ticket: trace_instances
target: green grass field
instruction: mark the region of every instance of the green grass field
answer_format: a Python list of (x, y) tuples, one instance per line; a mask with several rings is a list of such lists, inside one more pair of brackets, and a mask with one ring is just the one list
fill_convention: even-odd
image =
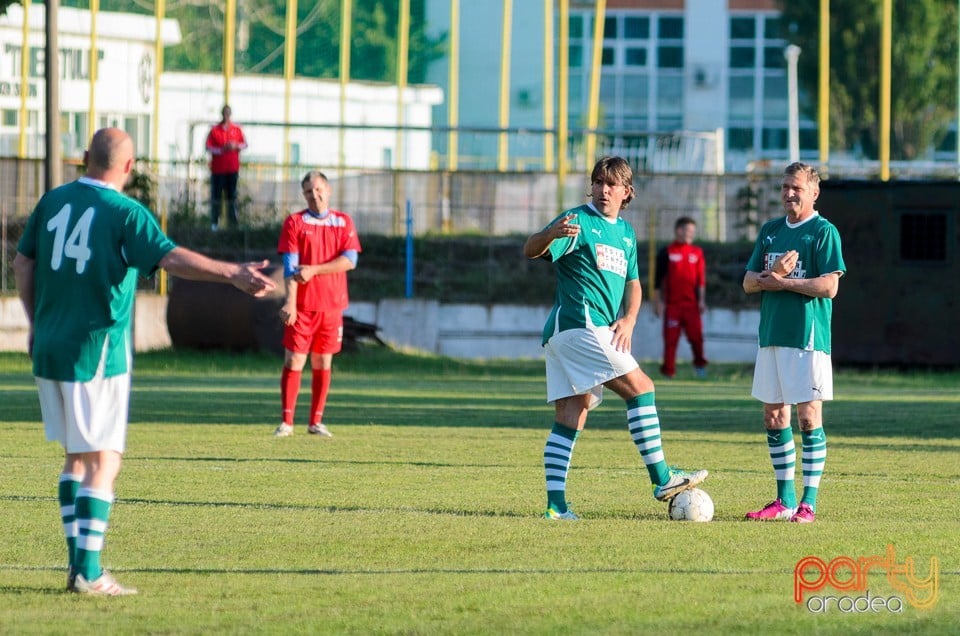
[[(65, 554), (55, 492), (62, 456), (58, 445), (44, 442), (34, 384), (24, 355), (0, 354), (0, 524), (0, 633), (95, 633), (569, 634), (710, 633), (801, 634), (956, 633), (960, 626), (960, 511), (960, 373), (845, 371), (837, 373), (837, 400), (825, 408), (829, 453), (815, 525), (741, 522), (744, 512), (773, 498), (773, 481), (758, 404), (749, 397), (750, 367), (717, 365), (706, 382), (687, 376), (658, 383), (658, 401), (668, 462), (712, 471), (704, 487), (717, 505), (713, 523), (669, 522), (665, 505), (655, 501), (637, 451), (627, 435), (622, 403), (609, 391), (577, 444), (567, 495), (583, 521), (557, 524), (540, 518), (544, 505), (542, 451), (553, 412), (545, 403), (542, 362), (471, 363), (366, 349), (337, 357), (327, 420), (334, 439), (307, 437), (302, 415), (294, 438), (273, 439), (278, 410), (279, 360), (260, 356), (162, 352), (137, 357), (128, 444), (103, 560), (121, 582), (140, 588), (139, 596), (106, 599), (65, 594)], [(939, 562), (937, 601), (931, 609), (918, 609), (904, 599), (902, 612), (844, 612), (835, 604), (822, 614), (794, 602), (794, 567), (802, 557), (881, 556), (893, 545), (898, 565), (913, 556), (918, 577), (930, 574), (931, 557)], [(876, 567), (867, 578), (871, 597), (904, 597)], [(864, 593), (826, 588), (814, 596), (861, 597)], [(310, 400), (305, 379), (300, 414)]]

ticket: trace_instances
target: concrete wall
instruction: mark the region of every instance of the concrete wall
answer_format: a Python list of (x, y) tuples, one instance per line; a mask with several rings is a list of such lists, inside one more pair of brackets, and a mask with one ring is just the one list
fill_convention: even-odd
[[(151, 294), (138, 294), (135, 309), (134, 342), (135, 350), (142, 351), (166, 348), (172, 346), (166, 323), (167, 298)], [(27, 346), (29, 325), (21, 303), (17, 297), (2, 297), (0, 301), (0, 351), (27, 351)]]
[[(346, 313), (357, 320), (379, 325), (381, 338), (396, 348), (422, 351), (452, 357), (476, 359), (511, 358), (541, 358), (540, 333), (550, 308), (546, 306), (531, 306), (443, 304), (436, 301), (409, 299), (385, 299), (375, 303), (354, 302)], [(706, 358), (715, 362), (754, 362), (760, 312), (716, 309), (705, 314)], [(134, 333), (136, 351), (168, 348), (171, 344), (166, 322), (167, 299), (151, 294), (144, 294), (137, 297)], [(20, 301), (14, 297), (0, 298), (0, 351), (26, 351), (27, 323)], [(661, 322), (645, 307), (641, 312), (635, 329), (633, 354), (640, 360), (658, 360), (662, 354)], [(688, 361), (692, 358), (686, 341), (681, 341), (677, 360)]]

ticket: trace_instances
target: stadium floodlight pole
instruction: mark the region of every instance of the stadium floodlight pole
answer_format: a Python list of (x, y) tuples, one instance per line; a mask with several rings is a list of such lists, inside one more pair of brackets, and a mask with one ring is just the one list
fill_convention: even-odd
[[(151, 156), (154, 162), (159, 161), (159, 115), (160, 93), (160, 81), (164, 66), (164, 49), (162, 36), (163, 30), (163, 22), (165, 18), (165, 0), (155, 0), (155, 34), (154, 51), (155, 65), (153, 77), (153, 104), (151, 132)], [(161, 269), (161, 275), (165, 275), (165, 270)]]
[(397, 35), (397, 118), (396, 143), (393, 176), (394, 233), (399, 233), (401, 229), (400, 186), (400, 171), (404, 166), (404, 114), (405, 106), (404, 101), (407, 85), (410, 18), (410, 0), (399, 0), (399, 21)]
[(339, 118), (338, 141), (338, 174), (342, 180), (346, 158), (345, 141), (346, 105), (346, 93), (351, 73), (352, 9), (352, 0), (343, 0), (341, 5), (340, 28), (339, 77)]
[(224, 106), (230, 103), (230, 85), (232, 77), (234, 73), (234, 59), (236, 28), (235, 29), (236, 13), (236, 0), (226, 0), (223, 39), (223, 65), (224, 87)]
[(785, 48), (784, 53), (788, 66), (788, 143), (789, 159), (791, 163), (799, 161), (799, 133), (798, 80), (797, 73), (798, 59), (802, 49), (798, 45), (791, 44)]
[(567, 161), (568, 127), (569, 64), (569, 0), (559, 0), (559, 18), (558, 22), (559, 34), (558, 50), (559, 54), (558, 98), (558, 113), (557, 128), (558, 132), (557, 147), (557, 211), (564, 210), (565, 194), (565, 185), (568, 168)]
[[(164, 65), (164, 50), (162, 38), (162, 26), (165, 15), (165, 0), (155, 0), (155, 35), (154, 50), (155, 66), (153, 80), (153, 102), (150, 155), (155, 163), (159, 161), (159, 123), (160, 81)], [(159, 286), (158, 291), (161, 297), (167, 296), (168, 286), (167, 271), (161, 267), (158, 276)], [(166, 203), (158, 200), (161, 228), (166, 233), (168, 220)]]
[(510, 62), (512, 31), (512, 0), (502, 0), (502, 20), (501, 43), (500, 75), (499, 98), (499, 111), (498, 124), (501, 131), (498, 136), (498, 153), (497, 168), (499, 172), (504, 172), (508, 169), (509, 139), (506, 129), (509, 125), (510, 113)]
[(891, 114), (891, 60), (892, 38), (892, 0), (883, 0), (883, 6), (881, 36), (880, 91), (879, 120), (879, 143), (880, 179), (885, 182), (890, 180), (890, 136)]
[(818, 100), (818, 133), (819, 159), (821, 174), (826, 174), (826, 170), (829, 159), (829, 108), (830, 88), (829, 84), (830, 70), (830, 0), (820, 0), (819, 45), (818, 76), (819, 83)]
[(594, 19), (593, 40), (591, 60), (591, 75), (588, 108), (588, 120), (587, 124), (588, 132), (585, 145), (585, 162), (589, 167), (596, 159), (596, 131), (599, 121), (599, 105), (600, 79), (602, 67), (602, 57), (605, 20), (605, 0), (596, 0)]
[(45, 130), (45, 175), (44, 180), (45, 192), (61, 185), (62, 179), (62, 165), (60, 131), (60, 87), (59, 78), (60, 68), (59, 59), (58, 28), (59, 0), (45, 0), (45, 58), (44, 62), (46, 95)]
[(296, 0), (287, 0), (286, 5), (284, 50), (284, 122), (283, 137), (283, 153), (284, 173), (289, 179), (291, 158), (290, 147), (290, 129), (289, 129), (292, 81), (295, 75), (296, 51), (296, 39), (298, 4)]
[[(27, 105), (27, 97), (29, 90), (29, 15), (30, 0), (23, 0), (22, 5), (23, 14), (22, 27), (22, 40), (20, 66), (20, 97), (19, 120), (18, 159), (26, 158), (27, 150), (27, 126), (28, 122)], [(18, 184), (24, 181), (18, 178)]]
[(96, 93), (96, 86), (98, 66), (97, 37), (97, 19), (99, 11), (99, 0), (89, 0), (90, 30), (89, 71), (89, 96), (88, 119), (91, 124), (90, 136), (97, 130)]
[(457, 128), (459, 123), (459, 88), (460, 28), (460, 0), (450, 0), (450, 14), (448, 62), (448, 91), (447, 124), (449, 128), (447, 148), (447, 169), (452, 172), (456, 172), (458, 168), (458, 132)]
[(543, 82), (543, 127), (548, 130), (544, 136), (544, 171), (550, 173), (553, 169), (554, 141), (554, 133), (549, 131), (554, 125), (554, 14), (553, 10), (554, 0), (544, 0), (544, 59)]

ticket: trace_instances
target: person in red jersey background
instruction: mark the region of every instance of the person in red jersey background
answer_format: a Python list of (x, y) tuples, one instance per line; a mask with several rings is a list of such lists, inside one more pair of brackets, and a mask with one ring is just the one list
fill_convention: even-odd
[(673, 377), (676, 372), (676, 354), (681, 332), (685, 333), (692, 349), (694, 370), (697, 377), (705, 377), (707, 361), (704, 356), (704, 342), (702, 322), (702, 315), (706, 310), (705, 294), (706, 278), (706, 268), (703, 250), (692, 243), (696, 236), (696, 223), (691, 217), (680, 217), (675, 224), (675, 241), (658, 253), (656, 264), (655, 287), (658, 291), (655, 312), (657, 316), (663, 318), (663, 359), (660, 371), (665, 377)]
[(242, 129), (231, 121), (232, 110), (228, 104), (222, 108), (222, 120), (209, 131), (206, 142), (206, 149), (211, 155), (211, 199), (210, 203), (211, 229), (215, 231), (219, 228), (219, 220), (221, 215), (222, 197), (226, 196), (228, 220), (233, 227), (238, 227), (237, 202), (237, 190), (240, 166), (240, 151), (248, 148)]
[(353, 221), (346, 213), (329, 208), (331, 189), (328, 179), (321, 171), (310, 171), (300, 183), (308, 207), (287, 217), (282, 227), (278, 248), (283, 260), (286, 299), (280, 311), (280, 317), (285, 327), (283, 339), (285, 354), (281, 382), (281, 422), (274, 433), (278, 438), (293, 435), (293, 422), (303, 369), (309, 356), (312, 370), (311, 399), (308, 432), (325, 437), (333, 437), (322, 420), (331, 378), (333, 356), (342, 349), (343, 311), (348, 305), (347, 272), (355, 268), (361, 247)]

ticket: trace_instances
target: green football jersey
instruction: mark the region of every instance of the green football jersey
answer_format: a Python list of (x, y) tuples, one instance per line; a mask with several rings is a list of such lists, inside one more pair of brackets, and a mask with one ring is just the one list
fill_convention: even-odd
[(114, 190), (102, 182), (83, 178), (50, 191), (41, 198), (29, 219), (18, 245), (19, 252), (35, 261), (34, 288), (34, 311), (33, 370), (35, 376), (60, 381), (88, 382), (102, 365), (103, 377), (109, 377), (129, 372), (132, 358), (131, 319), (138, 273), (147, 277), (155, 271), (160, 259), (177, 246), (162, 231), (151, 212), (136, 201)]
[(543, 343), (547, 342), (551, 336), (560, 331), (589, 326), (610, 326), (620, 314), (626, 281), (638, 279), (636, 235), (631, 225), (620, 217), (613, 221), (607, 219), (589, 204), (562, 213), (557, 219), (573, 214), (577, 217), (570, 222), (581, 226), (578, 235), (555, 240), (551, 243), (545, 256), (554, 262), (556, 267), (557, 287), (555, 304), (543, 329)]
[[(796, 250), (799, 255), (797, 265), (787, 277), (807, 279), (833, 272), (845, 273), (846, 269), (842, 255), (841, 240), (836, 227), (826, 219), (817, 214), (797, 225), (790, 226), (785, 217), (772, 220), (762, 226), (746, 269), (758, 273), (769, 269), (780, 255), (790, 250)], [(761, 347), (780, 346), (831, 353), (832, 300), (828, 298), (815, 298), (798, 293), (781, 291), (777, 292), (761, 292), (761, 311), (758, 342)]]

